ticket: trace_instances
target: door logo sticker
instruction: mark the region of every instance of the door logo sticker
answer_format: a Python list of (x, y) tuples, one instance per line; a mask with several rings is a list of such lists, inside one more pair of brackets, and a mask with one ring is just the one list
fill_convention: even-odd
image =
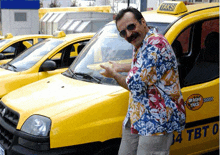
[(192, 94), (194, 95), (190, 95), (186, 101), (186, 104), (187, 108), (194, 111), (194, 110), (198, 110), (202, 106), (204, 102), (203, 97), (199, 94)]
[(200, 109), (202, 107), (203, 103), (208, 102), (214, 101), (214, 98), (212, 97), (204, 98), (199, 94), (194, 94), (190, 95), (187, 99), (185, 103), (186, 103), (187, 108), (194, 111)]

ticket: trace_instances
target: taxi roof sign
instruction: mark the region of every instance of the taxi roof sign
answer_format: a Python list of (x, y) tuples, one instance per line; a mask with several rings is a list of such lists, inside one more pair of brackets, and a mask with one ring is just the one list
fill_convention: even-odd
[(182, 1), (174, 1), (176, 2), (172, 1), (166, 1), (162, 3), (161, 4), (157, 10), (158, 13), (163, 13), (172, 14), (176, 15), (187, 11), (187, 9), (185, 5)]
[(14, 36), (10, 33), (7, 33), (4, 37), (4, 39), (8, 39), (13, 37)]
[(66, 35), (64, 31), (56, 31), (55, 33), (54, 31), (53, 37), (58, 38), (65, 37)]

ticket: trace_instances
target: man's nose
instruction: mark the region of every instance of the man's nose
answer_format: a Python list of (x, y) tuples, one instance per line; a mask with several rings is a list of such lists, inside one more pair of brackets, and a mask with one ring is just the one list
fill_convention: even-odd
[(132, 32), (133, 31), (127, 30), (126, 31), (126, 36), (127, 38), (131, 36)]

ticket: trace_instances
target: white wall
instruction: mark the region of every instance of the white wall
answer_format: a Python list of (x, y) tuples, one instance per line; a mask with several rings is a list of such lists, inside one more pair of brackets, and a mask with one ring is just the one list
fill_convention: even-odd
[[(2, 35), (4, 35), (8, 33), (12, 33), (15, 37), (15, 35), (28, 34), (38, 34), (39, 30), (39, 17), (38, 10), (32, 10), (34, 9), (29, 10), (13, 9), (2, 9)], [(15, 21), (15, 13), (26, 13), (26, 21)]]
[(153, 10), (157, 9), (159, 5), (159, 0), (147, 0), (147, 8), (153, 8)]

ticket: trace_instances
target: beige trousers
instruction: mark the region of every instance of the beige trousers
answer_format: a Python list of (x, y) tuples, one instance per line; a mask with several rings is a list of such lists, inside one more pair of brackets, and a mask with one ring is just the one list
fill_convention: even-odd
[(169, 155), (170, 146), (171, 146), (173, 139), (173, 133), (169, 133), (164, 135), (154, 136), (143, 136), (136, 134), (131, 134), (131, 132), (130, 128), (125, 128), (127, 129), (123, 129), (122, 138), (120, 148), (118, 154), (119, 155)]

